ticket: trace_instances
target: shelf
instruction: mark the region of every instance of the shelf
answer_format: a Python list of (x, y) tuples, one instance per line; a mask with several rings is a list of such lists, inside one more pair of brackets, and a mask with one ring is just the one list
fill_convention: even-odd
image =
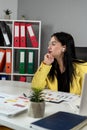
[[(6, 80), (16, 80), (18, 81), (23, 79), (24, 78), (25, 78), (24, 82), (31, 82), (32, 78), (33, 77), (35, 72), (39, 66), (40, 64), (40, 50), (41, 32), (41, 21), (27, 20), (9, 20), (1, 19), (0, 22), (0, 32), (3, 34), (0, 37), (0, 61), (2, 61), (2, 50), (6, 51), (5, 52), (3, 61), (4, 61), (2, 65), (0, 62), (0, 80), (5, 80), (5, 76), (6, 76)], [(5, 29), (9, 42), (8, 43), (6, 38), (5, 40), (5, 33), (3, 32), (3, 28)], [(8, 56), (11, 56), (10, 63), (12, 64), (7, 64), (7, 59), (9, 59)], [(17, 29), (19, 29), (19, 35), (18, 37), (18, 33)], [(8, 35), (8, 30), (10, 31), (10, 35)], [(12, 69), (9, 69), (9, 72), (7, 72), (7, 69), (10, 68)], [(1, 26), (4, 24), (6, 26)], [(18, 41), (15, 40), (19, 40), (19, 44)], [(18, 44), (16, 44), (17, 41)], [(37, 46), (36, 44), (37, 42)], [(23, 57), (24, 55), (24, 59)]]

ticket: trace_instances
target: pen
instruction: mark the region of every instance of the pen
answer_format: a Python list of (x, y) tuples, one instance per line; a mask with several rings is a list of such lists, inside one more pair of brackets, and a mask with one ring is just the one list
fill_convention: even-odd
[(23, 95), (24, 97), (28, 97), (24, 92)]
[(27, 98), (30, 98), (30, 96), (28, 96), (24, 93), (23, 92), (23, 96)]

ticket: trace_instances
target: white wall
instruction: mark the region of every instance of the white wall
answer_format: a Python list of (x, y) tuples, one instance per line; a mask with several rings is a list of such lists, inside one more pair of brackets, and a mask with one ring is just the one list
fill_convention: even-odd
[(64, 31), (72, 34), (75, 40), (76, 47), (77, 46), (86, 46), (87, 48), (87, 0), (18, 0), (18, 19), (20, 19), (20, 16), (23, 14), (25, 14), (27, 18), (27, 19), (36, 20), (41, 20), (42, 22), (42, 40), (41, 44), (42, 44), (41, 50), (41, 54), (42, 60), (44, 54), (47, 50), (47, 42), (49, 41), (50, 37), (51, 34), (58, 31)]
[[(42, 28), (41, 53), (41, 59), (43, 59), (44, 52), (45, 53), (47, 50), (48, 42), (50, 38), (50, 35), (55, 32), (60, 31), (64, 31), (72, 34), (75, 40), (76, 47), (77, 46), (82, 46), (87, 47), (87, 0), (0, 0), (0, 18), (3, 18), (4, 14), (3, 10), (8, 8), (12, 10), (12, 19), (21, 19), (21, 15), (25, 15), (27, 19), (32, 20), (41, 20), (42, 22)], [(18, 12), (18, 17), (17, 15)]]
[(4, 10), (9, 9), (12, 11), (11, 18), (12, 19), (17, 19), (17, 14), (18, 4), (18, 0), (0, 0), (0, 19), (3, 19), (4, 17)]

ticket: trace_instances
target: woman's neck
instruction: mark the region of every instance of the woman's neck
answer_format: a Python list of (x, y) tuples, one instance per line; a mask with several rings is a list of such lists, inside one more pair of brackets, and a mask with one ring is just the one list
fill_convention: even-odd
[(58, 58), (57, 60), (59, 67), (61, 73), (65, 72), (65, 67), (63, 63), (63, 60)]

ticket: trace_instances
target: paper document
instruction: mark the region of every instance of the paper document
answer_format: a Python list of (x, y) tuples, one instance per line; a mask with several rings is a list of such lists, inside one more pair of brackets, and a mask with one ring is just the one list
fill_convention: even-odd
[(0, 114), (2, 114), (8, 116), (13, 116), (17, 114), (22, 112), (23, 111), (28, 109), (28, 105), (29, 99), (23, 96), (11, 95), (3, 93), (0, 93)]
[(45, 101), (54, 102), (58, 103), (56, 102), (66, 101), (70, 102), (74, 100), (79, 97), (79, 95), (71, 94), (72, 93), (62, 92), (58, 91), (58, 92), (50, 90), (44, 90), (45, 97)]

